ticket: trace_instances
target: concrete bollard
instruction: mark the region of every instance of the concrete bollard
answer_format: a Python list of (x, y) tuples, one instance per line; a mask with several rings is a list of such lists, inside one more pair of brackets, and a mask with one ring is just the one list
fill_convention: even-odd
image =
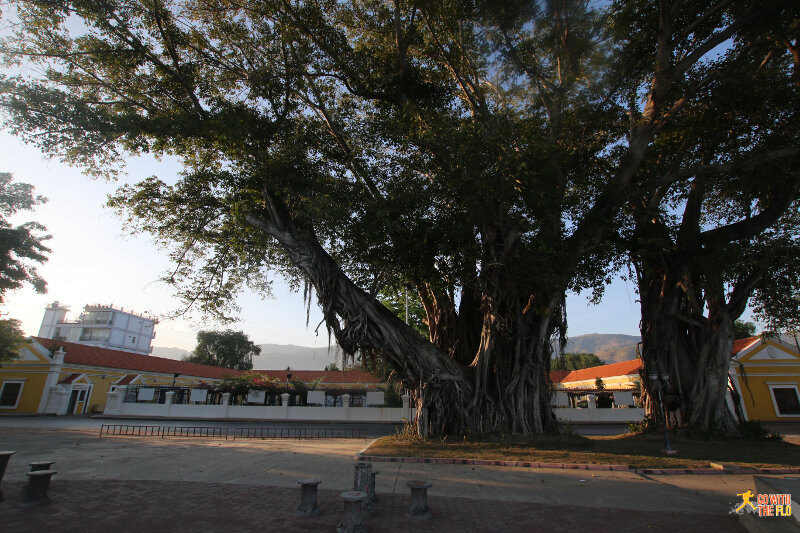
[(359, 491), (347, 491), (340, 494), (344, 504), (343, 516), (337, 526), (336, 533), (366, 533), (366, 528), (362, 521), (362, 503), (367, 497), (366, 493)]
[(427, 489), (431, 487), (431, 484), (420, 480), (407, 481), (407, 485), (411, 490), (411, 505), (407, 515), (408, 516), (414, 519), (421, 520), (431, 520), (432, 514), (427, 505)]
[(375, 470), (370, 472), (369, 495), (371, 502), (377, 502), (378, 498), (375, 489), (376, 480), (376, 476), (381, 472), (379, 471)]
[[(17, 452), (14, 451), (0, 451), (0, 484), (2, 481), (6, 468), (11, 456)], [(0, 490), (0, 502), (3, 502), (3, 497), (2, 490)]]
[(362, 504), (362, 510), (365, 515), (369, 516), (373, 510), (370, 487), (372, 464), (367, 462), (357, 462), (354, 466), (354, 477), (353, 490), (363, 492), (367, 495)]
[(306, 479), (298, 481), (301, 486), (301, 498), (299, 507), (295, 511), (295, 516), (309, 517), (317, 515), (321, 512), (317, 505), (317, 487), (321, 482), (321, 480)]
[(40, 461), (34, 462), (29, 463), (30, 468), (30, 472), (45, 470), (50, 470), (51, 466), (56, 463), (54, 461)]
[(51, 470), (38, 470), (40, 471), (29, 472), (27, 473), (28, 479), (28, 483), (24, 499), (24, 503), (32, 503), (44, 499), (49, 499), (47, 492), (49, 488), (51, 476), (58, 472)]

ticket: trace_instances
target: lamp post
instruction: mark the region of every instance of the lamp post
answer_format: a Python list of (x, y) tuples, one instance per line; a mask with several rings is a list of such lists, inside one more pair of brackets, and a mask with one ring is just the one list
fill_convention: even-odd
[[(287, 373), (286, 376), (286, 391), (288, 395), (289, 393), (289, 381), (292, 376), (292, 373)], [(287, 403), (287, 405), (290, 405), (290, 403)]]
[(174, 373), (172, 383), (171, 388), (174, 388), (175, 386), (176, 378), (180, 376), (182, 374), (178, 373)]
[(677, 454), (677, 450), (671, 448), (666, 425), (666, 417), (663, 404), (661, 378), (668, 382), (669, 376), (666, 374), (660, 375), (652, 372), (649, 376), (651, 383), (651, 388), (655, 387), (657, 391), (659, 408), (661, 414), (665, 446), (662, 452), (668, 455), (672, 455)]

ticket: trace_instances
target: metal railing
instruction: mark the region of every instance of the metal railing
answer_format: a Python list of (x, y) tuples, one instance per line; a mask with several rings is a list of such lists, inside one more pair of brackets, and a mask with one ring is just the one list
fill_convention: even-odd
[(228, 427), (188, 426), (166, 426), (134, 425), (121, 425), (117, 424), (113, 425), (103, 424), (100, 430), (100, 437), (107, 436), (125, 436), (158, 437), (162, 438), (167, 437), (192, 437), (223, 438), (228, 439)]
[(233, 436), (234, 440), (238, 438), (267, 439), (293, 438), (300, 439), (327, 438), (364, 438), (363, 428), (326, 428), (292, 427), (269, 427), (247, 428), (242, 427), (233, 429)]

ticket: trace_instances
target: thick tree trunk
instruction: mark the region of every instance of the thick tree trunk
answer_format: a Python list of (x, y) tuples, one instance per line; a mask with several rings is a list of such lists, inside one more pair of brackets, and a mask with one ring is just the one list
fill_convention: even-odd
[(315, 289), (328, 327), (342, 348), (351, 353), (360, 348), (376, 349), (385, 357), (402, 378), (411, 384), (416, 395), (418, 429), (423, 434), (482, 434), (493, 432), (530, 434), (550, 428), (553, 424), (548, 376), (551, 334), (563, 325), (563, 297), (552, 297), (546, 302), (536, 305), (521, 299), (510, 286), (496, 292), (500, 297), (488, 296), (484, 290), (481, 308), (483, 323), (477, 355), (470, 366), (461, 365), (446, 352), (426, 340), (348, 278), (322, 247), (313, 231), (292, 221), (285, 206), (271, 194), (265, 193), (266, 211), (260, 216), (248, 216), (248, 222), (272, 236), (280, 243), (293, 264), (302, 270)]
[(724, 304), (719, 306), (710, 305), (709, 320), (696, 330), (697, 342), (699, 349), (695, 363), (695, 376), (689, 399), (690, 410), (688, 423), (692, 426), (706, 430), (718, 429), (729, 436), (738, 434), (734, 415), (727, 406), (726, 397), (728, 386), (728, 376), (734, 338), (733, 320)]
[[(641, 327), (644, 388), (651, 397), (649, 415), (658, 417), (657, 388), (660, 384), (663, 395), (674, 396), (679, 400), (682, 423), (706, 432), (721, 431), (728, 435), (737, 435), (735, 418), (727, 406), (728, 373), (733, 344), (733, 318), (725, 301), (712, 301), (708, 303), (709, 317), (702, 315), (703, 305), (695, 293), (689, 269), (663, 259), (639, 267), (639, 284), (642, 315)], [(659, 384), (649, 378), (654, 375), (659, 376)]]

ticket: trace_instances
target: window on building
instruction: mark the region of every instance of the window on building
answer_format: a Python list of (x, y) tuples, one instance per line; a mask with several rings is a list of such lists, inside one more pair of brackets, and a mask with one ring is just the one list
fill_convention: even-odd
[(135, 336), (130, 336), (129, 339), (131, 344), (135, 344), (137, 339), (136, 338)]
[(777, 414), (787, 416), (796, 416), (800, 415), (800, 398), (798, 395), (798, 390), (796, 386), (772, 386), (771, 389), (777, 412)]
[(17, 407), (21, 394), (23, 386), (23, 382), (19, 381), (5, 381), (0, 388), (0, 408), (6, 408), (13, 409)]

